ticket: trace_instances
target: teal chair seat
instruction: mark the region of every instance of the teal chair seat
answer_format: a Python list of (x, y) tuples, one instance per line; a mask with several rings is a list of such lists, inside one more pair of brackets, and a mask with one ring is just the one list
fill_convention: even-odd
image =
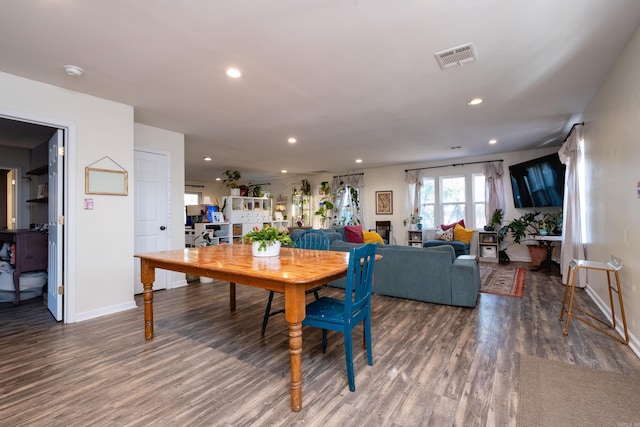
[(371, 308), (370, 304), (376, 245), (372, 244), (367, 244), (358, 248), (352, 248), (350, 252), (344, 300), (333, 298), (323, 297), (311, 303), (306, 306), (306, 318), (302, 321), (303, 325), (322, 329), (322, 351), (326, 353), (327, 343), (327, 331), (330, 330), (344, 333), (345, 358), (350, 392), (355, 392), (355, 378), (353, 362), (353, 328), (361, 322), (363, 323), (368, 366), (373, 366), (370, 318)]

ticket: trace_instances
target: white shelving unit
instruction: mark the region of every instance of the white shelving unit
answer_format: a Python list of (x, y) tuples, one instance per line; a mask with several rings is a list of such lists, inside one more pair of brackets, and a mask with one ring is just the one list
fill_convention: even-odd
[(498, 232), (494, 231), (478, 231), (478, 256), (480, 261), (491, 262), (498, 262), (499, 258), (498, 251), (499, 251)]
[(232, 230), (230, 222), (222, 222), (218, 223), (198, 223), (194, 224), (193, 234), (191, 238), (191, 246), (201, 246), (204, 244), (203, 233), (205, 232), (211, 237), (211, 244), (228, 244), (232, 242), (232, 237), (231, 232)]
[(288, 225), (288, 221), (273, 221), (273, 210), (272, 199), (261, 197), (228, 196), (224, 198), (225, 207), (224, 214), (227, 220), (230, 224), (231, 241), (234, 243), (242, 243), (242, 237), (248, 232), (255, 227), (263, 228), (261, 227), (266, 224), (278, 227)]

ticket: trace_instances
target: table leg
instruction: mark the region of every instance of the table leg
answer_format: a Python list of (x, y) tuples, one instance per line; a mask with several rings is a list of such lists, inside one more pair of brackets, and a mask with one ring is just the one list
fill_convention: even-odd
[(235, 311), (236, 309), (236, 283), (232, 282), (229, 283), (230, 311)]
[(291, 382), (290, 386), (291, 394), (291, 410), (298, 413), (302, 408), (302, 366), (301, 362), (302, 348), (302, 321), (305, 316), (305, 292), (303, 287), (290, 284), (285, 285), (285, 317), (289, 325), (289, 338), (291, 374)]
[(155, 279), (155, 269), (149, 266), (145, 260), (141, 260), (141, 279), (143, 286), (144, 316), (144, 332), (146, 341), (154, 338), (153, 315), (153, 283)]

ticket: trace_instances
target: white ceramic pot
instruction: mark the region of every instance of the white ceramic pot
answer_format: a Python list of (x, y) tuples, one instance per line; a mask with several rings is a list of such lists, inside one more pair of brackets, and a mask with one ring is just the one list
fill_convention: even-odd
[(259, 250), (260, 242), (252, 242), (252, 250), (253, 256), (258, 257), (269, 257), (278, 256), (280, 252), (281, 246), (281, 241), (277, 241), (267, 246), (265, 250)]
[(410, 228), (409, 226), (410, 231), (414, 231), (418, 230), (418, 225), (416, 224), (410, 224)]
[(200, 283), (211, 283), (215, 280), (214, 279), (202, 276), (200, 276)]
[(233, 196), (239, 196), (240, 194), (240, 188), (231, 188), (230, 191), (230, 195)]

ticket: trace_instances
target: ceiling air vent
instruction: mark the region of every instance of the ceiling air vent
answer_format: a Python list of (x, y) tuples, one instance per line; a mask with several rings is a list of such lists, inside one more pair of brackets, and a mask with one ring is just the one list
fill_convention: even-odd
[(470, 43), (435, 53), (435, 56), (441, 68), (444, 69), (459, 65), (476, 60), (476, 54), (473, 45)]

